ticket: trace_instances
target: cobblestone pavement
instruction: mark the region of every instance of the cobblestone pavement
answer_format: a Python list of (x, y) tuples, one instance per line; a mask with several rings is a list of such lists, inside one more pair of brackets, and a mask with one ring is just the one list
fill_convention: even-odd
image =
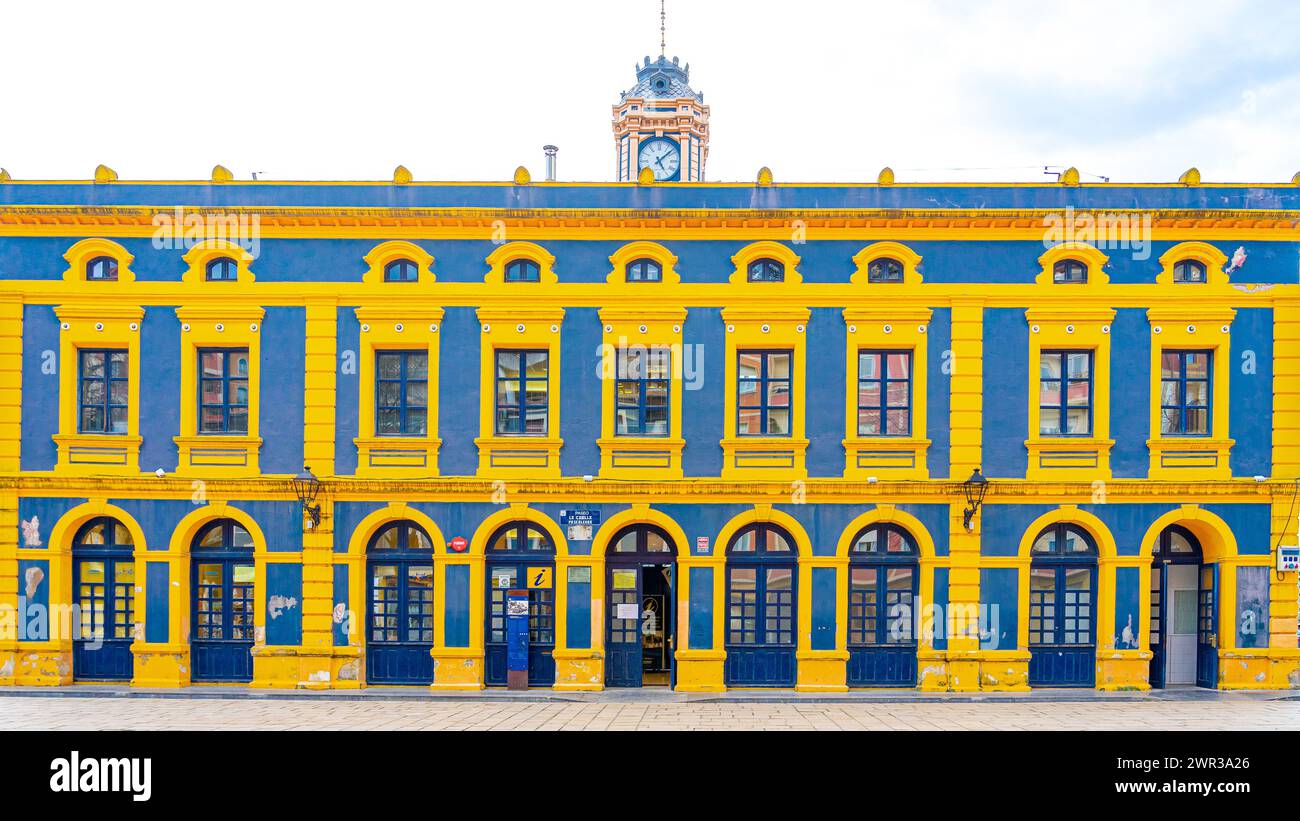
[(416, 701), (315, 699), (44, 697), (0, 696), (0, 730), (308, 730), (312, 729), (433, 730), (836, 730), (1300, 730), (1300, 701), (1075, 702), (891, 703), (709, 702), (661, 703), (517, 701), (458, 699)]

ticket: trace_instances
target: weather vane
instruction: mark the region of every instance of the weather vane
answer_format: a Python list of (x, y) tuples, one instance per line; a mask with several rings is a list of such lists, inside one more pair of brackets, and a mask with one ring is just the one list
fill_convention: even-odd
[(660, 28), (661, 32), (661, 57), (665, 56), (666, 50), (666, 21), (665, 0), (661, 0), (661, 24)]

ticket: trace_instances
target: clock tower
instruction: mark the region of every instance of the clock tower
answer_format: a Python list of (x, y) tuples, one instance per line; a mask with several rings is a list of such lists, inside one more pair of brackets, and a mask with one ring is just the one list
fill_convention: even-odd
[(708, 151), (709, 129), (709, 108), (703, 102), (703, 94), (693, 91), (689, 85), (689, 65), (681, 66), (676, 56), (669, 60), (663, 54), (653, 62), (647, 55), (644, 64), (637, 63), (637, 84), (622, 94), (621, 102), (613, 106), (613, 128), (617, 159), (617, 180), (621, 182), (635, 181), (642, 169), (649, 168), (658, 182), (703, 182)]

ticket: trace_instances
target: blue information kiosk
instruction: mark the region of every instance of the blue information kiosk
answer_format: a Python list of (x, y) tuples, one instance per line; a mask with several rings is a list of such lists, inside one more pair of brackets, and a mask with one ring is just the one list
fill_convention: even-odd
[(529, 645), (530, 603), (529, 590), (508, 590), (507, 597), (506, 619), (507, 645), (507, 687), (513, 690), (527, 690), (529, 685)]

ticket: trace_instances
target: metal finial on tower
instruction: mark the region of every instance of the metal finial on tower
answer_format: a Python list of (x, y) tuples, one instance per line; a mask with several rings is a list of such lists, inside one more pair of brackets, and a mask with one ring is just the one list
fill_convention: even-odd
[(664, 57), (666, 52), (666, 19), (665, 0), (661, 0), (661, 57)]

